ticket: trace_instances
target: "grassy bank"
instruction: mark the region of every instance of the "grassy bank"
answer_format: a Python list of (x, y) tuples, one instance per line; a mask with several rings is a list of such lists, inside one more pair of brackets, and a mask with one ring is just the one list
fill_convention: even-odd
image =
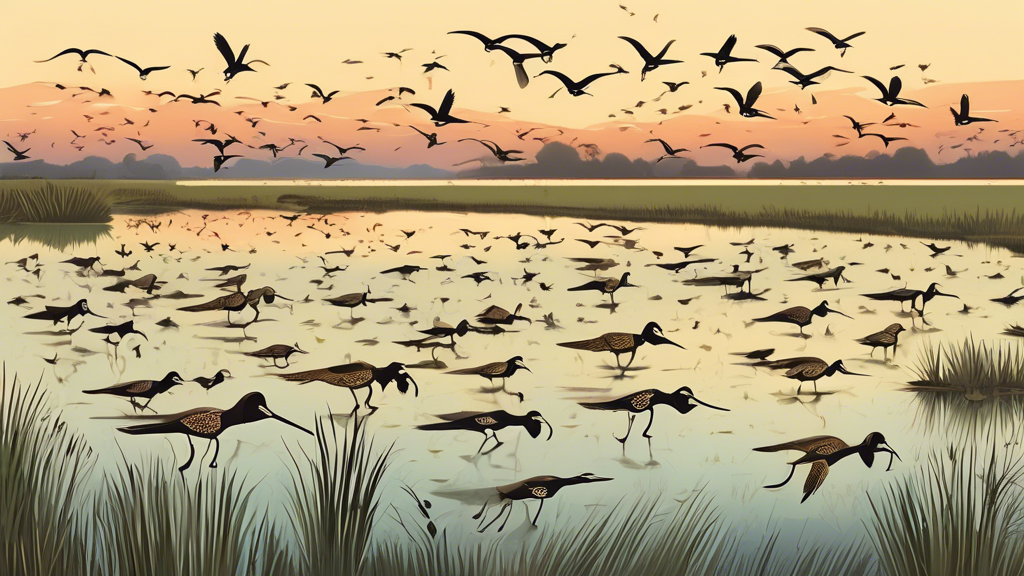
[[(741, 185), (605, 185), (458, 185), (403, 186), (341, 185), (190, 185), (158, 181), (62, 181), (58, 184), (16, 180), (0, 182), (0, 221), (106, 221), (103, 212), (151, 214), (186, 208), (206, 209), (274, 209), (315, 212), (404, 210), (501, 213), (657, 222), (693, 223), (727, 227), (759, 226), (931, 238), (986, 243), (1024, 253), (1024, 213), (1018, 213), (1024, 192), (1017, 186), (826, 185), (768, 184), (763, 186)], [(37, 206), (32, 210), (3, 208), (15, 202)], [(66, 204), (68, 212), (53, 209)]]
[(742, 574), (919, 575), (1017, 574), (1024, 563), (1024, 536), (1018, 529), (1024, 518), (1024, 468), (1012, 445), (1004, 450), (951, 449), (948, 454), (932, 454), (926, 467), (869, 496), (874, 515), (865, 525), (867, 537), (842, 543), (802, 542), (797, 549), (782, 549), (780, 532), (767, 531), (759, 540), (742, 527), (726, 525), (713, 498), (699, 491), (682, 503), (646, 498), (594, 510), (583, 522), (560, 526), (551, 515), (534, 538), (485, 540), (450, 536), (447, 527), (438, 531), (421, 501), (382, 502), (380, 490), (392, 458), (390, 448), (376, 449), (357, 421), (340, 430), (330, 417), (317, 426), (317, 450), (310, 455), (293, 451), (291, 480), (281, 492), (288, 505), (287, 519), (273, 518), (250, 499), (256, 484), (228, 470), (203, 470), (201, 478), (184, 484), (168, 463), (151, 460), (139, 465), (124, 461), (94, 494), (82, 490), (95, 462), (88, 446), (52, 411), (41, 384), (8, 383), (5, 374), (0, 397), (0, 535), (0, 573), (65, 576), (187, 575), (192, 576), (334, 574), (370, 575), (439, 574), (477, 576), (670, 575), (738, 575)]

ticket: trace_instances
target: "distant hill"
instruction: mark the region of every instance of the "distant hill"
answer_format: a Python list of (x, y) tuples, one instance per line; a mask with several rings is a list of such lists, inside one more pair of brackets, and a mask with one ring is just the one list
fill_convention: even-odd
[(291, 157), (270, 161), (242, 158), (229, 164), (215, 175), (211, 167), (182, 167), (173, 156), (156, 154), (140, 159), (134, 154), (128, 154), (118, 163), (99, 157), (91, 156), (67, 165), (57, 165), (38, 160), (0, 164), (0, 179), (129, 179), (152, 180), (179, 179), (467, 179), (618, 179), (669, 178), (692, 179), (748, 177), (766, 179), (842, 178), (861, 179), (1024, 179), (1024, 154), (1011, 155), (1003, 151), (983, 152), (946, 164), (936, 164), (923, 149), (903, 147), (892, 154), (874, 154), (870, 156), (820, 157), (809, 161), (801, 157), (786, 164), (781, 161), (755, 163), (742, 173), (727, 165), (703, 166), (688, 158), (668, 159), (659, 163), (629, 158), (621, 153), (610, 153), (601, 158), (583, 158), (576, 149), (561, 143), (548, 143), (537, 153), (535, 162), (509, 163), (502, 165), (484, 164), (481, 157), (481, 167), (458, 172), (443, 170), (422, 163), (402, 168), (370, 165), (347, 161), (324, 170), (322, 161)]

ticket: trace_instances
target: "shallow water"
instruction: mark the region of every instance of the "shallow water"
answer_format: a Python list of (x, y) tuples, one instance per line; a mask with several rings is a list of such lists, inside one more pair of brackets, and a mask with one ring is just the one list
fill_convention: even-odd
[[(24, 316), (43, 307), (43, 298), (3, 307), (0, 340), (7, 372), (44, 382), (64, 416), (100, 455), (100, 469), (112, 470), (123, 456), (137, 462), (150, 453), (170, 467), (188, 457), (184, 437), (126, 436), (113, 430), (134, 413), (123, 398), (83, 395), (81, 391), (135, 379), (158, 379), (173, 369), (188, 379), (229, 369), (234, 378), (208, 391), (192, 383), (155, 398), (150, 407), (163, 414), (200, 406), (229, 407), (244, 394), (258, 389), (274, 411), (311, 429), (318, 415), (348, 413), (353, 405), (350, 392), (321, 383), (298, 385), (271, 375), (363, 360), (375, 365), (429, 361), (432, 353), (394, 343), (419, 338), (435, 317), (454, 325), (493, 304), (512, 310), (520, 303), (533, 324), (518, 322), (499, 335), (470, 333), (436, 355), (451, 370), (521, 356), (533, 372), (519, 372), (507, 384), (527, 400), (485, 390), (483, 378), (442, 374), (445, 370), (409, 369), (419, 385), (419, 397), (374, 385), (373, 401), (381, 408), (366, 421), (378, 447), (394, 443), (398, 450), (384, 501), (409, 507), (398, 488), (403, 481), (434, 502), (436, 524), (453, 532), (474, 527), (475, 507), (444, 496), (444, 492), (500, 485), (535, 475), (593, 473), (615, 481), (563, 490), (540, 518), (554, 524), (640, 494), (686, 501), (697, 489), (711, 492), (727, 519), (762, 529), (769, 521), (828, 538), (858, 535), (870, 510), (866, 496), (924, 464), (932, 450), (959, 439), (951, 422), (925, 420), (913, 393), (900, 390), (911, 379), (918, 354), (927, 345), (997, 337), (1006, 324), (1023, 321), (1021, 310), (989, 302), (1021, 285), (1024, 261), (1001, 249), (959, 244), (935, 259), (919, 240), (760, 228), (725, 229), (696, 225), (647, 224), (626, 238), (639, 241), (633, 250), (614, 244), (610, 227), (588, 233), (571, 219), (443, 213), (332, 214), (324, 222), (307, 215), (292, 225), (272, 212), (183, 212), (163, 215), (158, 233), (121, 215), (94, 243), (60, 251), (36, 244), (28, 234), (0, 243), (6, 262), (39, 252), (42, 269), (39, 279), (7, 264), (2, 298), (41, 293), (49, 304), (66, 306), (84, 297), (105, 320), (88, 316), (84, 328), (69, 337)], [(287, 449), (314, 450), (313, 439), (272, 420), (230, 429), (221, 437), (220, 470), (235, 468), (262, 482), (257, 496), (278, 508), (292, 466)], [(902, 458), (888, 471), (882, 454), (870, 470), (852, 457), (836, 466), (818, 493), (800, 505), (804, 468), (781, 490), (760, 488), (784, 479), (795, 453), (757, 454), (751, 448), (825, 433), (856, 443), (872, 431), (881, 431)], [(86, 329), (133, 318), (126, 302), (146, 295), (132, 287), (124, 294), (102, 290), (119, 279), (77, 276), (66, 258), (100, 256), (106, 270), (139, 264), (126, 278), (152, 273), (167, 282), (157, 294), (178, 291), (203, 296), (192, 300), (151, 299), (134, 311), (135, 324), (149, 339), (132, 336), (116, 351)], [(483, 437), (474, 433), (419, 431), (414, 425), (437, 421), (433, 414), (502, 408), (517, 414), (537, 409), (554, 425), (553, 439), (533, 439), (516, 427), (498, 433), (504, 445), (486, 457), (472, 457)], [(261, 305), (260, 321), (243, 329), (226, 326), (224, 312), (185, 313), (175, 309), (221, 296), (206, 267), (250, 264), (245, 290), (268, 286), (296, 301)], [(669, 392), (688, 385), (700, 400), (731, 410), (723, 413), (700, 407), (683, 416), (667, 406), (656, 407), (650, 452), (641, 434), (649, 415), (639, 414), (625, 449), (612, 437), (626, 432), (626, 415), (582, 409), (577, 402), (609, 399), (651, 387)], [(845, 360), (847, 367), (868, 377), (837, 375), (818, 382), (820, 394), (795, 396), (796, 386), (779, 374), (742, 365), (731, 353), (771, 347), (775, 358), (810, 356)], [(626, 377), (617, 377), (612, 354), (579, 352), (554, 345), (616, 331), (639, 333), (648, 321), (658, 321), (668, 337), (686, 348), (643, 346)], [(961, 299), (936, 298), (928, 306), (927, 325), (900, 312), (899, 304), (866, 300), (860, 294), (907, 286), (923, 289), (932, 281)], [(565, 292), (594, 278), (567, 257), (612, 258), (618, 265), (600, 275), (630, 274), (635, 287), (616, 292), (616, 308), (597, 292)], [(682, 285), (683, 278), (725, 274), (738, 262), (743, 269), (767, 268), (753, 277), (753, 289), (764, 301), (726, 301), (723, 288)], [(794, 305), (813, 307), (823, 300), (851, 317), (816, 318), (801, 339), (795, 326), (748, 322)], [(818, 258), (846, 267), (848, 282), (821, 290), (808, 282), (784, 282), (804, 273), (788, 264)], [(895, 361), (886, 363), (854, 341), (896, 321), (906, 326)], [(291, 368), (280, 370), (240, 353), (295, 342), (310, 353), (293, 355)], [(369, 285), (373, 297), (394, 299), (355, 310), (357, 321), (321, 299), (364, 290)], [(523, 250), (497, 236), (552, 228), (561, 244)], [(690, 257), (717, 259), (674, 274), (648, 264), (683, 260), (673, 246), (705, 245)], [(405, 263), (429, 268), (406, 280), (379, 272)], [(356, 247), (354, 255), (326, 255), (327, 265), (349, 268), (325, 278), (319, 257), (328, 251)], [(730, 243), (754, 239), (749, 265)], [(494, 280), (477, 285), (462, 275), (486, 270)], [(452, 231), (461, 228), (491, 231), (486, 240)], [(453, 255), (445, 261), (455, 272), (437, 271), (436, 253)], [(795, 244), (795, 252), (784, 259), (770, 247)], [(196, 460), (186, 477), (212, 472)], [(524, 270), (541, 274), (528, 284), (517, 282)], [(561, 327), (549, 328), (539, 319), (550, 312)], [(134, 254), (122, 259), (113, 253), (123, 242)], [(155, 323), (170, 316), (180, 328), (160, 328)], [(152, 253), (143, 252), (141, 241), (161, 242)], [(606, 241), (593, 250), (575, 238)], [(404, 303), (416, 309), (406, 315), (396, 309)], [(384, 521), (379, 529), (392, 535), (395, 527)], [(510, 529), (525, 521), (516, 510)], [(197, 459), (207, 445), (197, 440)]]

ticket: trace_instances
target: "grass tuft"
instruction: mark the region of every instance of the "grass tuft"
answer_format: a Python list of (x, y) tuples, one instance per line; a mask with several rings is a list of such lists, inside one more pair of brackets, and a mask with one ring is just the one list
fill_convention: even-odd
[(105, 223), (110, 221), (110, 204), (103, 189), (93, 186), (74, 186), (46, 181), (41, 184), (0, 186), (0, 222), (15, 223)]

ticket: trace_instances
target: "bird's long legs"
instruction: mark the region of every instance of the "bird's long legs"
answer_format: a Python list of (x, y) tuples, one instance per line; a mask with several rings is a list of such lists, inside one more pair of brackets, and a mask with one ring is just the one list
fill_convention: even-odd
[(491, 453), (497, 449), (505, 443), (496, 438), (496, 433), (492, 431), (491, 438), (497, 443), (487, 451), (482, 454), (487, 455)]
[[(487, 498), (484, 503), (479, 512), (471, 517), (473, 518), (471, 519), (480, 519), (483, 515), (483, 514), (487, 507), (490, 501), (490, 498)], [(482, 521), (481, 519), (481, 523), (482, 525)]]
[(374, 413), (379, 407), (374, 406), (369, 402), (372, 397), (372, 386), (367, 386), (368, 394), (367, 398), (365, 402), (366, 407), (371, 410), (370, 414)]
[(772, 485), (765, 485), (764, 488), (768, 489), (772, 489), (781, 487), (785, 485), (790, 481), (793, 476), (795, 471), (796, 465), (791, 465), (791, 469), (789, 474), (785, 480), (780, 483)]
[(627, 414), (628, 422), (627, 433), (623, 438), (619, 438), (613, 435), (623, 446), (623, 453), (625, 453), (625, 444), (631, 431), (632, 426), (636, 416), (632, 414)]
[(189, 457), (185, 463), (177, 469), (182, 476), (184, 482), (184, 471), (189, 468), (194, 458), (195, 451), (194, 446), (189, 435), (185, 435), (188, 440), (190, 449), (190, 453)]
[(214, 454), (213, 459), (210, 464), (210, 468), (217, 468), (217, 458), (219, 454), (219, 438), (215, 438), (211, 441), (215, 446)]
[(653, 423), (654, 413), (653, 408), (649, 408), (650, 416), (649, 422), (642, 435), (647, 439), (649, 448), (649, 456), (653, 461), (653, 456), (651, 444), (651, 440), (652, 436), (648, 434)]
[(540, 499), (540, 505), (532, 522), (535, 527), (537, 526), (537, 521), (539, 517), (541, 510), (543, 507), (544, 499)]
[(511, 507), (512, 501), (510, 500), (503, 504), (497, 515), (486, 525), (479, 529), (480, 532), (484, 532), (493, 524), (497, 521), (506, 510)]
[(488, 431), (484, 430), (484, 439), (479, 448), (478, 449), (477, 454), (481, 454), (481, 452), (483, 448), (486, 443), (490, 438), (489, 434), (488, 436)]
[(350, 388), (349, 390), (353, 397), (355, 403), (355, 407), (354, 410), (358, 410), (360, 408), (360, 404), (358, 399), (355, 393), (354, 389)]
[(511, 516), (513, 506), (514, 502), (513, 500), (509, 500), (508, 505), (508, 512), (506, 515), (505, 519), (502, 523), (500, 527), (498, 528), (498, 532), (501, 532), (504, 528)]

